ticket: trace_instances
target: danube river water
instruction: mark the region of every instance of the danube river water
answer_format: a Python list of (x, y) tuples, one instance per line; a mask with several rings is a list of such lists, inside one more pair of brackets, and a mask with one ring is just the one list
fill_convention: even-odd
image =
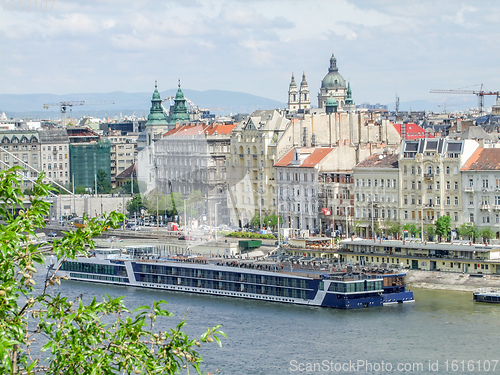
[(215, 343), (202, 347), (201, 352), (205, 362), (203, 369), (212, 373), (261, 375), (288, 374), (401, 374), (469, 374), (500, 373), (500, 351), (497, 346), (498, 333), (500, 329), (500, 305), (472, 303), (472, 293), (449, 291), (427, 290), (415, 290), (415, 303), (349, 311), (229, 298), (87, 283), (64, 281), (57, 290), (71, 296), (82, 294), (87, 298), (108, 294), (115, 296), (124, 295), (126, 304), (131, 308), (163, 299), (169, 302), (168, 309), (176, 315), (167, 319), (157, 328), (162, 330), (176, 325), (188, 309), (186, 331), (195, 337), (200, 335), (206, 328), (222, 323), (222, 330), (228, 334), (228, 339), (222, 339), (223, 345), (220, 349)]

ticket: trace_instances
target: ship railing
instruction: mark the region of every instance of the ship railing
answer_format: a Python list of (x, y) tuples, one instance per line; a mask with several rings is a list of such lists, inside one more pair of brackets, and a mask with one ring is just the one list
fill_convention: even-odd
[(329, 280), (338, 281), (349, 281), (368, 280), (366, 279), (373, 280), (380, 280), (384, 278), (380, 275), (364, 274), (360, 274), (362, 275), (355, 275), (335, 276), (330, 276)]
[(479, 288), (475, 289), (473, 293), (475, 294), (488, 293), (500, 293), (500, 289), (497, 288), (497, 289), (490, 287), (482, 287), (484, 288)]

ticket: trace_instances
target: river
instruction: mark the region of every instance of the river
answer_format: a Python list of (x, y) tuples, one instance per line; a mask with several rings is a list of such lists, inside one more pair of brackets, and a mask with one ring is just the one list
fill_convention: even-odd
[(169, 311), (176, 314), (156, 327), (161, 330), (172, 327), (179, 322), (188, 309), (186, 331), (195, 338), (208, 328), (220, 323), (229, 339), (222, 339), (222, 349), (214, 343), (202, 347), (201, 351), (204, 361), (203, 370), (225, 374), (315, 374), (328, 373), (349, 374), (353, 373), (368, 374), (434, 374), (453, 373), (472, 374), (489, 372), (500, 373), (500, 355), (496, 345), (496, 333), (500, 326), (500, 305), (473, 303), (471, 292), (463, 292), (419, 289), (414, 291), (416, 302), (412, 303), (349, 311), (210, 296), (98, 284), (63, 281), (57, 290), (71, 296), (83, 294), (86, 298), (108, 294), (114, 296), (124, 295), (125, 303), (131, 308), (143, 305), (150, 305), (155, 300), (167, 299)]

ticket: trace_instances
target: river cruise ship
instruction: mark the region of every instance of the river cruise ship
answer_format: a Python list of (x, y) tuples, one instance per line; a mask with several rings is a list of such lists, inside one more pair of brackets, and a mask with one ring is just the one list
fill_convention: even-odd
[(91, 257), (79, 257), (74, 260), (54, 261), (52, 266), (57, 276), (66, 277), (70, 280), (103, 283), (195, 293), (305, 305), (347, 309), (379, 306), (398, 303), (414, 302), (413, 293), (406, 289), (404, 273), (384, 271), (377, 269), (355, 272), (350, 269), (331, 271), (312, 269), (297, 269), (292, 265), (268, 261), (259, 261), (220, 257), (178, 256), (161, 257), (152, 255), (122, 254), (119, 249), (96, 249)]

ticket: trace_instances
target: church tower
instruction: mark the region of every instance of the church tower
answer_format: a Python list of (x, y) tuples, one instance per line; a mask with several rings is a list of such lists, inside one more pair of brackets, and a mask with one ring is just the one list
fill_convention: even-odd
[(299, 109), (307, 109), (311, 108), (310, 98), (308, 85), (305, 77), (305, 73), (303, 73), (300, 87), (299, 100)]
[(170, 115), (170, 119), (169, 123), (172, 125), (181, 122), (189, 122), (190, 119), (186, 105), (186, 100), (181, 89), (180, 79), (178, 85), (178, 90), (175, 97), (174, 101), (174, 105)]
[(289, 87), (288, 96), (288, 110), (291, 111), (297, 111), (299, 108), (299, 92), (296, 84), (295, 81), (293, 73), (292, 72), (291, 82)]
[(322, 81), (320, 91), (318, 95), (318, 108), (322, 108), (326, 106), (326, 102), (332, 95), (338, 105), (338, 109), (341, 111), (346, 103), (347, 90), (346, 83), (344, 79), (340, 74), (337, 65), (337, 60), (332, 51), (332, 55), (330, 59), (330, 66), (327, 74)]

